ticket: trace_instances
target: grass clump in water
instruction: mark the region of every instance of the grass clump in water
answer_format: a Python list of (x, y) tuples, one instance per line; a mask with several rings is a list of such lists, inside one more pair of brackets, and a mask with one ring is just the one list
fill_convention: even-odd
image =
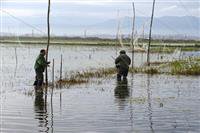
[(159, 72), (159, 70), (158, 69), (153, 67), (150, 67), (146, 69), (145, 70), (144, 72), (148, 74), (158, 74)]
[(88, 83), (89, 81), (85, 79), (81, 79), (69, 78), (70, 79), (66, 79), (57, 81), (57, 85), (74, 85), (79, 84)]
[(173, 74), (182, 75), (200, 75), (200, 58), (189, 58), (186, 60), (175, 61), (170, 64), (171, 69), (171, 73)]
[(57, 84), (66, 85), (73, 85), (87, 83), (89, 82), (89, 79), (94, 78), (99, 78), (106, 77), (108, 76), (116, 73), (116, 69), (114, 68), (102, 68), (104, 69), (94, 70), (96, 71), (89, 70), (82, 72), (77, 72), (70, 75), (70, 77), (62, 80), (57, 81)]
[[(131, 68), (129, 69), (130, 73), (138, 73), (155, 74), (159, 74), (164, 73), (178, 75), (200, 75), (200, 58), (190, 58), (186, 60), (184, 60), (174, 61), (166, 63), (158, 63), (161, 65), (155, 66), (147, 66), (137, 67)], [(71, 74), (70, 77), (62, 80), (57, 81), (57, 84), (66, 85), (74, 85), (79, 84), (88, 83), (90, 79), (95, 78), (103, 78), (117, 73), (117, 69), (115, 68), (100, 68), (102, 69), (93, 70), (89, 70), (81, 72), (76, 72)], [(167, 71), (164, 72), (161, 70), (165, 68), (167, 68)], [(163, 67), (163, 64), (167, 64), (165, 65)]]
[(116, 69), (114, 68), (105, 68), (101, 69), (93, 71), (87, 70), (89, 71), (85, 71), (81, 73), (77, 72), (74, 76), (76, 78), (88, 78), (86, 79), (91, 78), (98, 78), (105, 77), (109, 75), (115, 74), (116, 73)]
[(160, 72), (159, 73), (159, 68), (157, 67), (149, 67), (143, 66), (145, 67), (138, 67), (130, 68), (130, 72), (135, 73), (140, 73), (153, 74), (151, 75), (155, 74), (159, 74)]

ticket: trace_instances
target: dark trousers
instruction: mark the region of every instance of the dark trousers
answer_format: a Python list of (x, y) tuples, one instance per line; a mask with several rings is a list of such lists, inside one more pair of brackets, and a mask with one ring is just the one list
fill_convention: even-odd
[(118, 68), (117, 80), (120, 81), (121, 81), (121, 77), (123, 77), (123, 81), (124, 80), (128, 79), (126, 78), (128, 74), (129, 69), (126, 69)]
[(42, 71), (38, 71), (36, 68), (35, 73), (36, 73), (34, 85), (38, 87), (42, 86), (44, 78), (43, 79), (44, 75), (43, 77), (43, 72)]

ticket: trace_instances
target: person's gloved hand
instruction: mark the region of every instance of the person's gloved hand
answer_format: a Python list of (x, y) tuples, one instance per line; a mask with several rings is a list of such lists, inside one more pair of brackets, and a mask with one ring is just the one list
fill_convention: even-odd
[(116, 68), (119, 68), (120, 66), (119, 62), (117, 65), (116, 63)]
[(51, 66), (50, 65), (49, 66), (50, 62), (47, 62), (47, 67)]

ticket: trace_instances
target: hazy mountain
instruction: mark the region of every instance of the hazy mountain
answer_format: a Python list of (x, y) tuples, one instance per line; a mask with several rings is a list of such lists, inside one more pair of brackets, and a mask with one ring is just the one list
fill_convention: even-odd
[[(108, 19), (110, 20), (96, 18), (92, 18), (85, 16), (79, 17), (81, 18), (73, 17), (69, 18), (63, 17), (57, 17), (53, 16), (55, 17), (51, 17), (51, 30), (53, 34), (61, 35), (65, 34), (66, 35), (82, 35), (85, 33), (88, 35), (107, 34), (111, 35), (115, 35), (117, 31), (118, 23), (117, 19)], [(165, 17), (154, 18), (153, 25), (153, 29), (152, 33), (154, 34), (161, 35), (183, 35), (200, 37), (200, 17), (186, 16), (181, 17), (167, 16), (163, 16)], [(9, 17), (7, 18), (3, 18), (3, 32), (10, 32), (31, 33), (33, 30), (35, 33), (39, 33), (34, 28), (27, 25), (19, 21)], [(136, 17), (135, 26), (135, 28), (138, 34), (142, 34), (144, 28), (144, 33), (148, 33), (149, 32), (150, 18), (146, 17)], [(28, 18), (22, 18), (25, 22), (34, 26), (44, 31), (46, 31), (46, 18), (44, 17), (32, 17)], [(131, 32), (132, 22), (132, 18), (128, 17), (124, 17), (120, 19), (120, 29), (123, 35), (124, 34), (128, 34)]]
[[(164, 35), (169, 34), (173, 35), (174, 34), (178, 34), (194, 36), (200, 36), (200, 18), (188, 16), (180, 17), (164, 16), (166, 17), (154, 18), (153, 25), (153, 34), (159, 34)], [(138, 34), (141, 34), (143, 32), (143, 28), (145, 33), (148, 33), (149, 29), (150, 22), (150, 18), (144, 17), (136, 17), (135, 24), (135, 29), (137, 30)], [(118, 24), (117, 20), (110, 20), (90, 26), (90, 28), (95, 28), (109, 30), (113, 30), (113, 32), (117, 30), (117, 26)], [(128, 17), (123, 17), (125, 18), (120, 19), (120, 25), (122, 32), (127, 33), (131, 31), (132, 23), (132, 19)]]

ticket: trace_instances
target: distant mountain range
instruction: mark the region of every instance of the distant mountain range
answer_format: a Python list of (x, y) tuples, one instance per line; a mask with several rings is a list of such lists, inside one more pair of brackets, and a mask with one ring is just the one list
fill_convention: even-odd
[[(97, 19), (91, 18), (72, 18), (56, 17), (52, 17), (51, 19), (51, 23), (52, 33), (56, 35), (100, 35), (104, 34), (111, 35), (115, 35), (117, 31), (118, 25), (120, 22), (120, 30), (122, 34), (127, 34), (131, 33), (132, 23), (132, 18), (128, 17), (124, 17), (119, 20), (115, 19), (103, 20), (96, 18)], [(177, 17), (173, 16), (163, 16), (165, 17), (154, 18), (153, 25), (153, 29), (152, 34), (155, 35), (159, 35), (163, 36), (168, 35), (176, 35), (189, 36), (193, 37), (200, 38), (200, 17), (188, 16)], [(148, 34), (149, 31), (150, 19), (149, 17), (141, 17), (137, 16), (135, 20), (135, 29), (139, 35), (143, 34)], [(18, 28), (20, 32), (29, 33), (33, 32), (32, 28), (27, 26), (20, 22), (19, 21), (17, 25), (8, 19), (7, 20), (3, 20), (5, 27), (9, 27), (11, 29), (15, 29), (16, 32)], [(27, 22), (31, 22), (31, 24), (38, 28), (43, 30), (46, 31), (46, 19), (44, 18), (33, 18), (27, 19), (23, 18)], [(38, 33), (39, 32), (35, 31), (34, 32), (38, 34)]]
[[(164, 16), (166, 17), (154, 18), (153, 24), (153, 28), (152, 33), (158, 35), (180, 35), (200, 37), (200, 18), (196, 17), (185, 16), (183, 17), (178, 17)], [(112, 33), (116, 33), (118, 25), (118, 22), (115, 20), (106, 20), (108, 21), (101, 22), (91, 26), (89, 26), (89, 28), (93, 29), (97, 28), (96, 29), (103, 31), (101, 32), (106, 31)], [(149, 32), (150, 18), (146, 17), (136, 17), (135, 22), (135, 29), (139, 35), (143, 34), (143, 31), (145, 35), (146, 34)], [(119, 24), (120, 22), (121, 27), (120, 29), (122, 33), (126, 34), (131, 32), (132, 24), (132, 18), (128, 17), (123, 17), (125, 18), (120, 19)]]

